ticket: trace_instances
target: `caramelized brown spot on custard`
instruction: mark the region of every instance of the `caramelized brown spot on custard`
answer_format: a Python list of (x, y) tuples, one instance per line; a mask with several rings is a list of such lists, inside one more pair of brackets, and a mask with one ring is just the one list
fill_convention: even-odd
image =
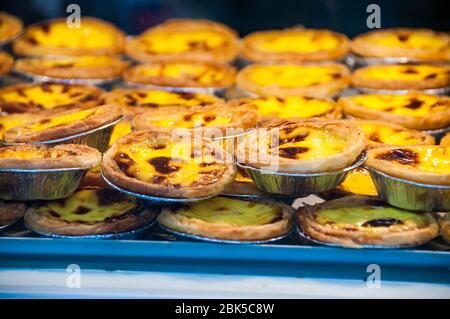
[(394, 149), (377, 155), (376, 158), (378, 159), (390, 161), (395, 162), (402, 165), (413, 165), (418, 163), (418, 154), (410, 150), (404, 149)]
[(370, 140), (378, 143), (382, 143), (382, 142), (378, 133), (377, 132), (373, 132), (368, 138)]
[(112, 189), (102, 188), (103, 189), (98, 189), (96, 192), (99, 206), (106, 206), (112, 203), (115, 203), (120, 202), (126, 199), (126, 195), (122, 193)]
[(392, 225), (400, 224), (404, 224), (403, 221), (393, 218), (379, 218), (381, 219), (376, 219), (365, 222), (362, 226), (365, 227), (388, 227)]
[(405, 34), (400, 34), (396, 37), (398, 37), (399, 41), (404, 42), (408, 40), (409, 39), (409, 35)]
[(295, 159), (298, 154), (301, 154), (307, 152), (309, 148), (305, 147), (289, 147), (287, 148), (279, 149), (279, 156), (281, 157)]
[(212, 115), (208, 116), (207, 115), (204, 119), (205, 122), (210, 122), (216, 119), (216, 116)]
[(151, 182), (154, 184), (161, 184), (165, 179), (166, 181), (166, 176), (156, 175), (151, 178)]
[(416, 74), (418, 73), (416, 69), (412, 68), (408, 68), (404, 70), (403, 73), (410, 74)]
[(428, 75), (423, 79), (427, 80), (430, 80), (436, 78), (438, 74), (436, 73), (432, 73)]
[(300, 134), (290, 138), (280, 139), (279, 141), (279, 145), (281, 145), (289, 143), (294, 143), (304, 141), (308, 135), (308, 133), (306, 132)]
[(40, 26), (40, 27), (45, 33), (49, 33), (50, 29), (50, 24), (48, 23), (42, 23)]
[(170, 165), (170, 158), (161, 156), (162, 157), (156, 157), (149, 160), (149, 163), (154, 167), (156, 171), (162, 174), (169, 174), (171, 173), (179, 170), (179, 167), (172, 165)]
[(79, 206), (74, 212), (74, 214), (79, 215), (83, 215), (88, 213), (92, 210), (91, 209), (84, 206)]
[(418, 109), (422, 106), (424, 102), (415, 98), (413, 98), (411, 99), (409, 104), (405, 105), (406, 108), (413, 109)]
[(134, 176), (129, 170), (131, 166), (135, 164), (135, 162), (125, 153), (118, 153), (114, 158), (114, 159), (117, 164), (119, 169), (128, 176), (130, 177), (134, 177)]
[(41, 87), (42, 91), (49, 93), (52, 93), (53, 92), (51, 88), (51, 84), (49, 83), (45, 83), (41, 84)]
[(182, 99), (187, 100), (191, 100), (195, 98), (195, 94), (190, 92), (177, 92), (177, 96), (178, 94)]

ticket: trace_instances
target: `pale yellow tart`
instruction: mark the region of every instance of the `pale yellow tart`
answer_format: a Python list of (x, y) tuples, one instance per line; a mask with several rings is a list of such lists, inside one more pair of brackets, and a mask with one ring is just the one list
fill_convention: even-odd
[(262, 96), (282, 96), (303, 95), (325, 97), (329, 97), (347, 87), (350, 82), (350, 73), (346, 67), (338, 64), (322, 65), (279, 64), (271, 64), (267, 65), (261, 64), (253, 64), (240, 71), (236, 80), (238, 87), (250, 93)]
[(366, 169), (361, 168), (357, 168), (349, 173), (346, 177), (344, 181), (337, 187), (337, 190), (345, 192), (345, 193), (362, 195), (377, 196), (378, 194), (377, 190), (371, 177), (369, 173)]
[(66, 19), (58, 19), (46, 21), (27, 27), (22, 37), (15, 42), (13, 48), (15, 53), (21, 55), (43, 56), (44, 55), (58, 55), (62, 56), (67, 55), (109, 55), (121, 53), (124, 47), (125, 41), (125, 34), (109, 23), (96, 18), (86, 17), (82, 17), (80, 23), (80, 27), (70, 27), (67, 23)]
[(381, 120), (390, 123), (397, 124), (410, 129), (423, 130), (429, 130), (442, 128), (450, 125), (450, 97), (431, 95), (415, 92), (411, 92), (406, 94), (370, 94), (349, 96), (340, 98), (338, 102), (342, 105), (344, 112), (354, 117), (369, 120)]
[(300, 62), (311, 61), (318, 61), (335, 60), (341, 58), (346, 55), (349, 50), (349, 42), (347, 37), (341, 34), (326, 30), (295, 28), (290, 29), (262, 31), (252, 33), (244, 37), (241, 49), (242, 55), (248, 60), (257, 62), (278, 61)]
[(4, 43), (12, 40), (21, 33), (23, 27), (23, 23), (16, 17), (5, 12), (1, 11), (0, 14), (0, 43)]
[(207, 61), (228, 62), (234, 59), (237, 53), (237, 36), (236, 32), (222, 24), (206, 20), (177, 19), (179, 20), (169, 20), (158, 26), (149, 29), (135, 38), (128, 41), (126, 49), (128, 55), (136, 59), (144, 61), (169, 60), (183, 58), (201, 61)]
[(10, 129), (17, 126), (22, 125), (26, 123), (33, 122), (40, 119), (41, 116), (37, 115), (38, 114), (22, 113), (12, 113), (10, 114), (0, 115), (0, 140), (3, 139), (3, 134)]

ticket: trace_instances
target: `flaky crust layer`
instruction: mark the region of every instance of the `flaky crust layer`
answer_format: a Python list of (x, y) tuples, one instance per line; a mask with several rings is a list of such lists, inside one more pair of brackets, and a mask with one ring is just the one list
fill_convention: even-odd
[(42, 123), (53, 120), (51, 118), (72, 114), (80, 111), (76, 110), (60, 113), (56, 115), (43, 118), (37, 121), (14, 127), (5, 132), (3, 136), (4, 141), (15, 143), (23, 143), (54, 140), (71, 136), (89, 131), (103, 126), (118, 120), (124, 115), (119, 107), (114, 105), (105, 105), (91, 109), (94, 112), (98, 112), (91, 115), (84, 119), (58, 125), (47, 129), (36, 131), (31, 128), (36, 123)]
[[(101, 153), (97, 150), (86, 145), (72, 144), (63, 144), (54, 146), (50, 146), (27, 144), (20, 144), (22, 145), (4, 147), (0, 148), (0, 169), (48, 169), (71, 168), (90, 168), (100, 163), (101, 157)], [(40, 152), (48, 155), (31, 158), (7, 158), (1, 155), (5, 152)]]
[(450, 133), (448, 133), (441, 139), (440, 144), (442, 146), (446, 146), (450, 147)]
[(432, 239), (438, 235), (439, 228), (435, 220), (431, 215), (427, 215), (429, 226), (422, 228), (413, 228), (395, 225), (387, 227), (366, 227), (349, 224), (344, 227), (338, 227), (332, 224), (320, 224), (315, 221), (316, 213), (322, 209), (331, 208), (349, 207), (368, 204), (376, 200), (372, 197), (362, 196), (348, 196), (313, 206), (308, 206), (300, 208), (297, 215), (298, 222), (303, 232), (307, 235), (319, 241), (341, 245), (345, 247), (352, 247), (357, 248), (366, 245), (377, 245), (390, 247), (400, 246), (417, 245), (425, 243)]
[(17, 17), (8, 13), (1, 11), (0, 14), (0, 21), (1, 19), (3, 23), (3, 27), (2, 30), (0, 34), (0, 43), (6, 43), (12, 40), (16, 37), (21, 33), (23, 28), (23, 24), (21, 20)]
[(12, 56), (5, 52), (0, 52), (0, 75), (4, 75), (8, 73), (11, 69), (13, 65), (14, 62)]
[(25, 203), (5, 201), (0, 201), (0, 226), (6, 225), (10, 225), (14, 223), (23, 217), (25, 214), (27, 207)]
[[(203, 19), (172, 19), (152, 28), (148, 29), (138, 36), (127, 41), (126, 48), (126, 54), (137, 60), (145, 62), (160, 61), (166, 61), (180, 59), (186, 59), (198, 61), (213, 61), (226, 63), (231, 61), (236, 57), (238, 49), (237, 40), (238, 34), (227, 26), (223, 24)], [(139, 43), (141, 39), (155, 32), (163, 31), (176, 33), (182, 31), (195, 31), (202, 30), (213, 31), (221, 34), (226, 38), (227, 46), (207, 50), (201, 49), (177, 53), (157, 53), (147, 52), (141, 48)]]
[(293, 216), (291, 207), (282, 204), (276, 204), (282, 206), (282, 219), (273, 223), (255, 226), (241, 226), (229, 224), (212, 223), (203, 221), (202, 220), (181, 215), (176, 213), (176, 211), (170, 208), (163, 208), (161, 213), (158, 217), (158, 222), (165, 227), (181, 232), (205, 237), (225, 240), (248, 241), (266, 240), (284, 235), (291, 229)]
[[(240, 48), (241, 55), (247, 60), (255, 62), (293, 62), (300, 63), (305, 62), (328, 61), (337, 60), (344, 57), (350, 49), (349, 40), (345, 35), (328, 30), (322, 29), (287, 28), (282, 30), (277, 30), (259, 31), (251, 33), (243, 38)], [(334, 50), (320, 50), (307, 53), (301, 53), (288, 51), (282, 52), (272, 52), (259, 50), (253, 46), (257, 44), (259, 40), (268, 37), (280, 36), (306, 32), (315, 31), (319, 37), (321, 34), (330, 35), (337, 38), (340, 43)]]

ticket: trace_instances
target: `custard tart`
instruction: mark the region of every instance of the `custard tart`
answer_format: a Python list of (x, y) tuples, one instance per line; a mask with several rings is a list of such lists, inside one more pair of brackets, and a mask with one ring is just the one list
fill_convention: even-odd
[(52, 201), (39, 202), (30, 207), (27, 211), (25, 217), (25, 222), (28, 228), (38, 233), (48, 235), (80, 236), (123, 233), (139, 229), (147, 225), (154, 220), (157, 214), (157, 210), (153, 208), (148, 209), (144, 209), (135, 198), (105, 187), (93, 186), (86, 186), (79, 189), (68, 198)]
[(214, 239), (241, 241), (255, 241), (266, 240), (279, 237), (287, 233), (291, 229), (293, 213), (291, 207), (281, 204), (273, 202), (242, 200), (223, 197), (216, 197), (211, 199), (206, 200), (179, 207), (168, 208), (163, 208), (161, 213), (158, 217), (158, 222), (163, 226), (178, 232)]
[(385, 122), (397, 124), (410, 129), (421, 130), (430, 130), (444, 128), (450, 125), (450, 97), (431, 95), (415, 92), (411, 92), (404, 94), (370, 94), (341, 97), (337, 102), (342, 105), (344, 112), (354, 117), (369, 120), (380, 120)]
[(368, 171), (362, 167), (358, 167), (350, 172), (346, 177), (344, 181), (339, 185), (338, 185), (334, 191), (337, 191), (349, 195), (353, 194), (358, 195), (377, 196), (378, 194), (377, 190), (373, 181)]
[(5, 132), (14, 127), (22, 125), (26, 123), (33, 122), (34, 122), (44, 117), (37, 114), (31, 113), (19, 113), (1, 114), (0, 112), (0, 140), (3, 140), (3, 136)]
[(74, 144), (68, 144), (52, 146), (25, 144), (3, 147), (0, 148), (0, 168), (17, 169), (45, 169), (68, 168), (90, 168), (98, 164), (101, 159), (101, 153), (97, 150), (84, 145)]
[(47, 82), (46, 83), (28, 84), (20, 84), (7, 86), (0, 89), (0, 108), (6, 112), (29, 113), (51, 113), (68, 110), (69, 109), (94, 107), (101, 104), (101, 96), (103, 91), (101, 89), (91, 86), (76, 84), (67, 84)]
[(0, 227), (4, 226), (11, 225), (22, 218), (25, 214), (27, 207), (25, 203), (8, 201), (4, 201), (0, 200)]
[(234, 84), (236, 72), (234, 68), (228, 65), (219, 63), (198, 61), (176, 60), (171, 61), (157, 61), (138, 65), (127, 70), (123, 76), (128, 83), (135, 84), (150, 85), (160, 87), (183, 88), (209, 88), (220, 89), (229, 87)]
[(364, 131), (366, 138), (366, 148), (370, 149), (373, 148), (388, 146), (399, 146), (422, 145), (434, 145), (435, 141), (434, 137), (428, 134), (418, 131), (407, 129), (399, 125), (381, 121), (367, 120), (355, 120), (356, 124)]
[(122, 106), (129, 117), (142, 113), (146, 111), (169, 106), (177, 106), (187, 108), (198, 106), (204, 106), (223, 101), (223, 100), (211, 95), (199, 93), (187, 92), (173, 92), (162, 90), (155, 90), (140, 88), (142, 89), (114, 89), (113, 91), (106, 93), (103, 97), (106, 104), (114, 104)]
[(110, 56), (75, 56), (73, 57), (43, 58), (28, 58), (18, 59), (15, 64), (14, 69), (16, 72), (30, 77), (45, 77), (54, 80), (106, 80), (113, 79), (121, 76), (124, 71), (129, 66), (129, 62), (124, 61), (118, 57)]
[(410, 146), (406, 147), (390, 147), (373, 149), (369, 151), (369, 156), (365, 165), (370, 168), (377, 170), (391, 176), (418, 183), (437, 185), (450, 185), (450, 148), (443, 146)]
[(12, 56), (5, 52), (0, 52), (0, 76), (8, 74), (12, 67), (14, 62)]
[(116, 141), (105, 154), (102, 163), (102, 173), (113, 184), (133, 192), (146, 195), (175, 198), (193, 198), (210, 196), (220, 193), (226, 185), (234, 179), (235, 169), (233, 162), (226, 162), (226, 154), (220, 145), (209, 140), (198, 138), (180, 138), (169, 133), (147, 130), (132, 133)]
[(245, 36), (242, 41), (241, 48), (241, 54), (247, 60), (254, 62), (294, 62), (329, 61), (341, 59), (346, 56), (349, 50), (349, 40), (345, 35), (328, 30), (297, 28), (288, 28), (290, 29), (278, 30), (258, 31)]
[(369, 197), (354, 195), (329, 201), (319, 205), (300, 208), (297, 217), (302, 230), (307, 236), (325, 243), (336, 244), (346, 247), (359, 247), (367, 245), (391, 247), (412, 246), (423, 244), (436, 237), (439, 231), (438, 224), (431, 214), (419, 212), (413, 212), (392, 207), (380, 200)]
[(444, 217), (440, 219), (440, 232), (442, 236), (446, 241), (450, 243), (450, 214), (446, 212), (445, 217)]
[(40, 22), (29, 26), (25, 30), (24, 34), (14, 42), (13, 47), (14, 52), (18, 55), (33, 56), (69, 56), (92, 55), (112, 55), (119, 54), (123, 51), (125, 43), (125, 34), (110, 23), (96, 18), (82, 16), (79, 27), (70, 27), (67, 23), (66, 18), (62, 18)]
[(93, 130), (114, 122), (120, 119), (123, 115), (120, 108), (112, 105), (105, 105), (93, 108), (73, 110), (56, 114), (48, 117), (41, 118), (40, 120), (13, 127), (3, 134), (3, 140), (9, 143), (23, 143), (49, 141), (71, 136)]
[(3, 11), (1, 11), (0, 14), (0, 44), (3, 44), (8, 42), (12, 40), (16, 37), (21, 33), (23, 28), (23, 24), (21, 20), (14, 16)]
[(133, 58), (142, 61), (163, 61), (183, 59), (202, 61), (231, 62), (235, 57), (238, 50), (237, 39), (238, 35), (235, 31), (220, 23), (201, 19), (197, 20), (189, 19), (171, 19), (157, 26), (150, 28), (138, 36), (128, 41), (126, 47), (126, 53)]
[(309, 65), (293, 64), (254, 64), (246, 67), (239, 72), (236, 78), (237, 86), (242, 90), (251, 94), (259, 96), (277, 96), (281, 97), (302, 95), (318, 97), (330, 97), (347, 87), (351, 81), (350, 72), (344, 65), (338, 64)]
[(237, 161), (256, 168), (267, 169), (272, 171), (274, 167), (277, 172), (304, 173), (314, 173), (334, 171), (347, 167), (354, 162), (365, 148), (365, 141), (364, 134), (358, 126), (350, 121), (328, 120), (313, 119), (309, 120), (283, 120), (276, 122), (265, 128), (258, 129), (245, 135), (242, 142), (237, 147)]
[(442, 146), (450, 146), (450, 133), (448, 133), (441, 139), (440, 144)]
[(352, 82), (354, 87), (358, 88), (380, 90), (423, 90), (445, 88), (450, 87), (450, 66), (444, 65), (420, 64), (394, 64), (390, 65), (387, 64), (383, 65), (371, 65), (356, 70), (352, 75)]
[(356, 54), (360, 56), (367, 57), (388, 58), (392, 57), (401, 58), (407, 58), (415, 60), (428, 61), (450, 61), (450, 34), (443, 32), (438, 32), (428, 29), (393, 28), (373, 31), (360, 35), (354, 38), (351, 43), (351, 50)]

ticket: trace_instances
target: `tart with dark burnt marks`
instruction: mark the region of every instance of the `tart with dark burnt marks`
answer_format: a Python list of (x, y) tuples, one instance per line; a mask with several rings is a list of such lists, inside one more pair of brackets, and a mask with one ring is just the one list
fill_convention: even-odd
[(14, 127), (22, 125), (28, 123), (37, 121), (43, 117), (38, 114), (32, 113), (10, 113), (8, 114), (0, 114), (0, 140), (3, 140), (3, 134), (10, 129)]
[(118, 186), (133, 192), (153, 196), (176, 198), (192, 198), (210, 196), (220, 193), (226, 185), (234, 179), (235, 171), (234, 165), (227, 157), (225, 152), (220, 145), (209, 140), (188, 136), (176, 136), (166, 132), (147, 130), (132, 133), (116, 141), (105, 154), (102, 164), (102, 172), (109, 181)]
[(445, 88), (450, 87), (450, 66), (443, 65), (421, 64), (398, 64), (390, 65), (386, 64), (384, 65), (371, 65), (356, 70), (352, 75), (352, 82), (354, 87), (378, 90), (421, 90)]
[(450, 37), (448, 33), (442, 32), (438, 32), (428, 29), (393, 28), (373, 31), (360, 35), (354, 38), (351, 43), (351, 49), (355, 54), (365, 57), (387, 58), (391, 57), (404, 58), (425, 61), (450, 61)]
[(241, 46), (241, 54), (247, 60), (255, 62), (296, 62), (329, 61), (341, 59), (346, 56), (349, 50), (349, 39), (344, 35), (328, 30), (297, 28), (288, 28), (290, 29), (278, 30), (259, 31), (250, 34), (243, 38)]
[(419, 183), (437, 185), (450, 185), (450, 148), (442, 146), (410, 146), (406, 147), (393, 147), (373, 149), (369, 151), (369, 156), (365, 165), (370, 168), (377, 170), (391, 176)]
[(238, 36), (236, 32), (228, 27), (220, 23), (201, 19), (197, 20), (189, 19), (171, 19), (157, 26), (148, 29), (138, 36), (128, 41), (126, 47), (126, 53), (133, 58), (142, 61), (163, 61), (183, 59), (187, 59), (201, 61), (230, 62), (235, 58), (238, 50), (237, 40)]
[(154, 220), (157, 214), (157, 210), (153, 208), (144, 209), (136, 199), (119, 192), (106, 187), (92, 186), (84, 186), (76, 191), (68, 198), (52, 201), (40, 202), (35, 204), (28, 209), (25, 218), (25, 222), (28, 228), (41, 234), (52, 235), (79, 236), (122, 233), (139, 229), (147, 225)]
[(239, 72), (236, 79), (237, 86), (244, 91), (259, 96), (276, 96), (281, 97), (303, 95), (317, 97), (330, 97), (347, 87), (351, 81), (350, 72), (344, 65), (338, 64), (328, 64), (306, 65), (290, 63), (284, 64), (254, 64), (246, 67)]
[(56, 114), (39, 120), (14, 127), (6, 131), (3, 135), (3, 140), (12, 143), (19, 143), (36, 142), (54, 140), (75, 135), (93, 130), (114, 122), (120, 119), (123, 115), (121, 109), (113, 105), (105, 105), (93, 108), (73, 110)]
[(169, 106), (177, 106), (187, 108), (198, 106), (207, 106), (224, 100), (222, 100), (214, 96), (206, 94), (189, 92), (173, 92), (162, 90), (142, 89), (114, 89), (113, 91), (106, 93), (103, 97), (106, 103), (119, 105), (124, 108), (125, 111), (129, 117), (142, 113), (146, 111)]
[(266, 240), (284, 235), (291, 229), (293, 216), (291, 207), (281, 204), (273, 202), (242, 200), (223, 197), (216, 197), (214, 198), (179, 207), (169, 208), (163, 208), (161, 213), (158, 217), (158, 221), (161, 225), (179, 232), (215, 239), (243, 241), (253, 241)]
[(82, 17), (79, 26), (71, 27), (66, 18), (55, 19), (41, 22), (28, 26), (22, 36), (14, 42), (13, 47), (14, 52), (18, 55), (33, 56), (69, 56), (92, 55), (111, 55), (120, 54), (124, 48), (125, 42), (125, 34), (110, 23), (96, 18), (88, 17)]
[(0, 148), (0, 168), (5, 169), (47, 169), (70, 168), (89, 168), (93, 167), (99, 163), (101, 159), (101, 153), (95, 149), (84, 145), (74, 144), (68, 144), (52, 146), (25, 144), (3, 147)]
[(448, 133), (441, 139), (440, 144), (442, 146), (450, 146), (450, 133)]
[(446, 212), (445, 217), (440, 218), (440, 231), (441, 235), (446, 241), (450, 243), (450, 214)]
[(347, 247), (359, 247), (368, 245), (392, 247), (401, 246), (408, 246), (424, 244), (438, 235), (439, 228), (433, 216), (426, 213), (412, 212), (389, 206), (381, 200), (363, 196), (349, 196), (343, 198), (332, 200), (319, 205), (300, 208), (297, 215), (299, 224), (303, 232), (312, 238), (325, 243), (337, 244)]
[(283, 120), (274, 123), (264, 128), (258, 129), (245, 135), (242, 142), (237, 146), (237, 158), (238, 162), (257, 168), (280, 172), (299, 173), (314, 173), (334, 171), (342, 169), (354, 163), (365, 147), (364, 133), (354, 122), (347, 121), (312, 119), (310, 120)]
[(8, 74), (12, 67), (14, 62), (12, 56), (5, 52), (0, 52), (0, 76), (7, 74)]
[(435, 141), (434, 137), (428, 134), (419, 131), (407, 129), (399, 125), (381, 121), (365, 120), (356, 120), (357, 125), (364, 131), (366, 138), (366, 148), (370, 149), (373, 148), (389, 146), (398, 146), (421, 145), (434, 145)]
[(406, 94), (370, 94), (341, 97), (338, 102), (343, 108), (345, 113), (357, 118), (371, 120), (380, 120), (385, 122), (397, 124), (410, 129), (421, 130), (429, 130), (438, 129), (450, 126), (450, 97), (432, 95), (415, 92), (411, 92)]
[(25, 214), (27, 208), (26, 204), (19, 202), (5, 201), (1, 201), (0, 199), (0, 227), (14, 224), (16, 222), (22, 218)]
[(213, 88), (220, 89), (232, 86), (234, 83), (236, 72), (234, 68), (228, 65), (219, 63), (198, 61), (175, 60), (173, 61), (157, 61), (138, 65), (129, 69), (124, 73), (123, 77), (128, 83), (179, 88)]
[(0, 107), (4, 112), (25, 113), (50, 113), (68, 110), (69, 109), (94, 107), (101, 104), (101, 98), (102, 90), (92, 86), (73, 84), (67, 84), (46, 82), (48, 83), (24, 84), (19, 84), (4, 87), (0, 89)]
[(6, 43), (12, 40), (16, 37), (21, 33), (23, 28), (23, 24), (21, 20), (14, 16), (3, 11), (1, 11), (0, 14), (0, 44), (2, 43)]
[(72, 57), (44, 58), (26, 58), (17, 60), (14, 67), (16, 72), (32, 77), (41, 76), (50, 78), (53, 80), (68, 80), (104, 80), (113, 79), (121, 76), (125, 69), (129, 66), (129, 62), (124, 61), (118, 57), (108, 56), (76, 56)]

